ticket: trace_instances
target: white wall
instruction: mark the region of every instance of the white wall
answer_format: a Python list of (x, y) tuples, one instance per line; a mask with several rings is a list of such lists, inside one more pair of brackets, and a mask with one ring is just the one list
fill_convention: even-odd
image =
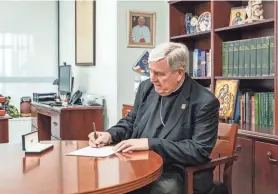
[[(75, 77), (75, 88), (88, 93), (103, 95), (106, 99), (105, 128), (109, 127), (115, 124), (121, 116), (122, 103), (133, 103), (134, 95), (134, 81), (136, 74), (130, 69), (144, 49), (132, 48), (127, 48), (127, 36), (127, 11), (131, 9), (156, 12), (157, 16), (156, 43), (162, 42), (168, 40), (168, 3), (166, 1), (127, 1), (107, 0), (97, 0), (96, 15), (96, 67), (78, 67), (73, 65), (73, 73)], [(75, 64), (75, 45), (74, 41), (75, 36), (74, 23), (74, 1), (60, 1), (60, 63), (65, 62), (71, 64)]]
[[(105, 0), (103, 1), (97, 1), (96, 11), (96, 66), (86, 67), (75, 66), (75, 17), (74, 13), (75, 5), (74, 1), (60, 1), (60, 8), (60, 62), (66, 62), (73, 65), (73, 75), (75, 78), (75, 82), (74, 86), (75, 88), (87, 93), (100, 95), (104, 96), (106, 101), (105, 110), (105, 128), (117, 122), (117, 64), (117, 37), (116, 28), (116, 19), (117, 5), (116, 0)], [(108, 2), (110, 6), (106, 6)]]
[(149, 51), (152, 49), (150, 48), (127, 48), (128, 38), (128, 20), (127, 15), (128, 11), (139, 11), (156, 12), (156, 36), (155, 43), (158, 44), (169, 40), (169, 5), (166, 0), (164, 1), (119, 1), (117, 8), (118, 12), (117, 16), (118, 22), (117, 26), (118, 36), (117, 53), (118, 75), (118, 110), (117, 108), (118, 116), (118, 120), (121, 116), (122, 104), (133, 104), (134, 100), (134, 80), (141, 76), (132, 70), (132, 67), (138, 59), (145, 49)]

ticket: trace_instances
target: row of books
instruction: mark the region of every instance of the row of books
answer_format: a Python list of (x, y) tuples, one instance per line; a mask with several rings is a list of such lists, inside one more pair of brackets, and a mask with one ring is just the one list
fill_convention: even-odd
[(224, 42), (222, 44), (222, 76), (267, 76), (274, 75), (274, 54), (273, 56), (274, 48), (274, 36), (269, 36), (265, 37), (248, 39), (232, 41)]
[(241, 95), (240, 106), (240, 113), (241, 123), (248, 123), (261, 126), (272, 127), (273, 125), (273, 117), (274, 97), (274, 93), (272, 92), (267, 92), (255, 93), (251, 91), (248, 91)]
[(273, 134), (273, 125), (274, 119), (273, 115), (274, 115), (273, 111), (274, 103), (274, 93), (272, 92), (260, 92), (256, 93), (251, 91), (248, 91), (244, 92), (238, 92), (238, 95), (236, 101), (234, 112), (234, 117), (227, 122), (232, 123), (247, 124), (257, 132)]
[(194, 51), (190, 51), (189, 54), (189, 65), (187, 71), (188, 69), (189, 75), (191, 75), (193, 77), (207, 77), (211, 76), (211, 50), (203, 49), (194, 49)]

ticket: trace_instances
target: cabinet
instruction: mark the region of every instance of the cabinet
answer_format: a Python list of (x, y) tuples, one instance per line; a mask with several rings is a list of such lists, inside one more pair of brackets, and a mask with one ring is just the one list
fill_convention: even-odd
[(239, 135), (237, 144), (241, 146), (241, 150), (238, 154), (240, 158), (233, 164), (233, 194), (274, 194), (278, 193), (278, 140), (277, 136), (253, 132), (248, 132), (244, 130), (239, 130)]
[(239, 137), (238, 139), (237, 137), (237, 144), (238, 150), (237, 148), (236, 153), (239, 157), (237, 161), (233, 164), (232, 180), (233, 188), (233, 194), (252, 194), (252, 180), (253, 172), (252, 174), (253, 152), (253, 142), (251, 139), (243, 138)]
[(1, 116), (0, 119), (0, 143), (8, 143), (9, 141), (9, 124), (8, 120), (12, 118), (9, 116)]
[(255, 145), (255, 165), (254, 172), (255, 178), (254, 182), (255, 188), (255, 194), (274, 194), (278, 193), (278, 145), (276, 145), (268, 143), (260, 142), (256, 142)]
[(39, 140), (88, 140), (88, 134), (93, 131), (93, 122), (95, 122), (97, 132), (103, 130), (103, 108), (100, 106), (92, 107), (75, 105), (66, 107), (51, 107), (51, 106), (33, 102), (31, 106), (32, 126), (32, 131), (39, 131)]

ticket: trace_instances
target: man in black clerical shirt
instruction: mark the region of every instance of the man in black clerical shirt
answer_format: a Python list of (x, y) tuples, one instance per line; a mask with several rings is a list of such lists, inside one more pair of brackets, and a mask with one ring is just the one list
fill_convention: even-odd
[[(187, 48), (184, 44), (168, 42), (159, 45), (150, 52), (149, 59), (150, 79), (146, 80), (140, 84), (133, 108), (126, 117), (121, 119), (117, 124), (109, 129), (105, 132), (97, 132), (97, 138), (95, 139), (93, 133), (89, 134), (89, 144), (93, 147), (115, 143), (114, 151), (121, 152), (130, 152), (140, 150), (151, 150), (159, 154), (163, 159), (163, 172), (160, 178), (154, 182), (132, 193), (153, 194), (184, 194), (185, 178), (184, 167), (202, 164), (210, 161), (209, 157), (215, 145), (217, 137), (219, 101), (210, 91), (200, 85), (189, 77), (186, 72), (188, 64), (189, 53)], [(213, 169), (210, 169), (194, 174), (194, 194), (210, 194), (214, 192), (213, 175)]]

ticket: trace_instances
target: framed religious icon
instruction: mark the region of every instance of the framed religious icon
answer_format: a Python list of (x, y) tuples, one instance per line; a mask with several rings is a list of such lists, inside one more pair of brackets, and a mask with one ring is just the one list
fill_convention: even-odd
[(96, 2), (95, 0), (89, 1), (80, 0), (76, 0), (75, 3), (75, 58), (75, 62), (77, 66), (90, 66), (95, 65), (95, 52), (96, 46), (95, 42), (96, 26)]
[(238, 89), (239, 81), (237, 80), (217, 80), (216, 83), (215, 91), (215, 95), (218, 99), (220, 103), (219, 116), (220, 119), (234, 119), (235, 117), (236, 101), (238, 97), (239, 92)]
[(229, 26), (237, 25), (242, 24), (244, 24), (246, 19), (246, 14), (245, 7), (233, 7), (232, 9), (231, 7), (230, 19)]
[(128, 47), (146, 47), (150, 48), (155, 46), (156, 32), (156, 13), (154, 12), (130, 11), (128, 13)]

